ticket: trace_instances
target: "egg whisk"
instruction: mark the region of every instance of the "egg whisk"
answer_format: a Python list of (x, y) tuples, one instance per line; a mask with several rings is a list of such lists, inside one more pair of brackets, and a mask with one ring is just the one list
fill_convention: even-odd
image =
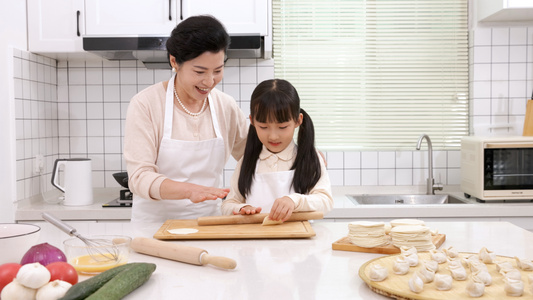
[(87, 247), (87, 251), (91, 258), (98, 262), (115, 261), (119, 260), (119, 251), (116, 245), (111, 240), (101, 239), (90, 239), (85, 237), (78, 233), (76, 229), (48, 213), (42, 213), (42, 218), (71, 236), (75, 237), (81, 240)]

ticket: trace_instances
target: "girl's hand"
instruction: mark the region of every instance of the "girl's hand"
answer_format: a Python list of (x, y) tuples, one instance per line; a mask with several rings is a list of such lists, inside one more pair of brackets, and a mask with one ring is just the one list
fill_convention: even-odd
[(278, 221), (280, 220), (284, 222), (285, 221), (289, 219), (293, 212), (295, 207), (294, 201), (290, 198), (288, 196), (284, 196), (284, 197), (276, 199), (273, 205), (269, 215), (269, 218), (273, 220)]
[(238, 212), (233, 212), (234, 215), (240, 215), (238, 214), (245, 215), (250, 215), (260, 213), (262, 209), (261, 207), (255, 207), (247, 205), (247, 206), (242, 207)]

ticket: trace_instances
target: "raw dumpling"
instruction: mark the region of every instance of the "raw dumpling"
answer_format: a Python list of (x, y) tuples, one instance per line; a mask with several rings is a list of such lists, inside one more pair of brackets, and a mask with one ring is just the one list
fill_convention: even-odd
[(393, 266), (393, 272), (398, 275), (403, 275), (409, 272), (410, 267), (409, 263), (403, 255), (399, 255), (398, 257), (397, 255), (395, 262)]
[(521, 280), (521, 274), (519, 270), (512, 267), (510, 268), (503, 268), (499, 271), (504, 277), (505, 278), (513, 279), (517, 280)]
[(419, 261), (419, 259), (418, 254), (410, 254), (406, 256), (405, 257), (411, 267), (417, 266)]
[(528, 275), (529, 285), (530, 290), (533, 294), (533, 274), (529, 274), (531, 275)]
[(433, 281), (435, 276), (435, 272), (429, 269), (425, 266), (423, 266), (416, 272), (420, 279), (425, 283), (429, 283)]
[(484, 271), (488, 272), (488, 268), (484, 263), (480, 261), (473, 260), (469, 262), (470, 271), (473, 273), (479, 271)]
[(439, 268), (439, 263), (434, 260), (424, 260), (422, 263), (423, 266), (429, 270), (430, 270), (435, 273), (436, 272), (437, 272)]
[(496, 259), (496, 254), (491, 251), (490, 251), (485, 247), (483, 247), (480, 251), (479, 255), (479, 259), (484, 263), (489, 264), (493, 264)]
[(381, 281), (385, 280), (388, 276), (388, 270), (379, 264), (375, 264), (371, 266), (369, 271), (369, 275), (368, 275), (371, 281)]
[(472, 276), (468, 282), (466, 286), (466, 290), (470, 297), (479, 297), (483, 296), (485, 287), (484, 283), (480, 281), (477, 277), (473, 276)]
[(492, 278), (488, 271), (481, 270), (477, 270), (477, 271), (472, 273), (472, 276), (475, 276), (483, 282), (485, 286), (487, 286), (491, 285), (492, 281)]
[(424, 285), (424, 283), (417, 273), (415, 273), (409, 280), (408, 284), (411, 291), (415, 293), (419, 293), (423, 291)]
[(505, 283), (504, 288), (505, 291), (507, 296), (519, 297), (522, 296), (524, 289), (524, 284), (522, 280), (511, 279), (511, 278), (506, 277), (504, 280)]
[(518, 267), (521, 269), (525, 271), (532, 271), (533, 269), (533, 261), (526, 259), (520, 259), (517, 257), (515, 257), (516, 262)]
[(442, 249), (444, 250), (443, 251), (448, 257), (449, 258), (454, 258), (458, 257), (459, 253), (457, 249), (452, 246), (451, 246), (447, 248)]
[(475, 254), (471, 254), (463, 258), (462, 260), (465, 267), (469, 267), (471, 262), (474, 261), (476, 261), (480, 262), (479, 256)]
[(435, 285), (438, 290), (450, 290), (452, 286), (452, 276), (451, 276), (447, 274), (435, 274), (435, 278), (434, 279)]
[(456, 263), (454, 264), (448, 264), (448, 269), (451, 273), (452, 278), (459, 281), (466, 280), (467, 278), (467, 274), (465, 269), (460, 263)]
[(409, 247), (405, 246), (401, 246), (400, 248), (401, 252), (402, 255), (406, 255), (406, 256), (410, 254), (417, 254), (418, 252), (416, 248), (416, 247), (413, 246)]
[(505, 269), (511, 269), (513, 268), (512, 264), (508, 261), (495, 261), (496, 266), (496, 270), (499, 272), (502, 268)]
[(440, 264), (445, 263), (447, 260), (446, 254), (442, 251), (434, 249), (435, 250), (430, 250), (431, 258), (433, 260)]

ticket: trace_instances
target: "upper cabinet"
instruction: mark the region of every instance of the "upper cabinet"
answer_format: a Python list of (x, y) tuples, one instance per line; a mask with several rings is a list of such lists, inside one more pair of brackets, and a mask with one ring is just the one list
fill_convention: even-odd
[(508, 22), (533, 21), (533, 0), (477, 0), (476, 4), (477, 6), (477, 19), (481, 22), (500, 22), (504, 21)]
[(227, 0), (223, 1), (213, 0), (167, 0), (145, 1), (115, 0), (93, 0), (85, 2), (86, 16), (86, 36), (130, 35), (152, 35), (169, 36), (173, 28), (181, 21), (192, 15), (207, 14), (213, 15), (223, 23), (230, 34), (259, 34), (264, 36), (268, 34), (268, 10), (267, 0)]
[(230, 35), (252, 35), (271, 36), (268, 17), (270, 13), (268, 3), (272, 0), (161, 0), (141, 1), (119, 0), (27, 0), (29, 52), (83, 52), (83, 37), (136, 36), (169, 36), (173, 28), (181, 21), (192, 15), (207, 14), (213, 15), (223, 23)]
[(115, 36), (120, 35), (124, 36), (131, 35), (135, 36), (142, 35), (157, 35), (168, 36), (177, 23), (180, 15), (180, 5), (177, 5), (179, 0), (162, 0), (142, 1), (120, 0), (89, 0), (85, 2), (86, 22), (86, 36)]
[(84, 24), (84, 0), (27, 0), (28, 36), (28, 46), (30, 51), (35, 52), (67, 52), (83, 52), (82, 37), (85, 31)]

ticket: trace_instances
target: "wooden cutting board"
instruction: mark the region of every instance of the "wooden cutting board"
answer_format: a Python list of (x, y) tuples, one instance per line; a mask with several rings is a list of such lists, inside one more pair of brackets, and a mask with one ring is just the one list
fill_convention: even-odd
[[(197, 220), (167, 220), (154, 235), (153, 238), (164, 240), (179, 240), (202, 239), (232, 239), (285, 238), (308, 238), (316, 235), (316, 234), (308, 221), (288, 222), (279, 225), (265, 226), (258, 224), (219, 225), (203, 226), (198, 225)], [(198, 230), (197, 232), (188, 234), (173, 234), (167, 231), (180, 228), (189, 228)]]
[[(452, 289), (447, 291), (440, 291), (436, 289), (434, 282), (426, 283), (422, 292), (418, 294), (410, 291), (408, 284), (409, 280), (422, 264), (415, 267), (411, 267), (408, 273), (404, 275), (397, 275), (392, 272), (392, 267), (397, 255), (391, 255), (371, 260), (362, 265), (359, 270), (359, 275), (372, 291), (392, 298), (406, 300), (436, 300), (491, 299), (503, 300), (520, 299), (533, 299), (533, 295), (530, 290), (528, 284), (528, 275), (533, 273), (520, 270), (524, 284), (524, 294), (520, 297), (515, 297), (507, 296), (504, 290), (503, 276), (496, 269), (496, 264), (487, 264), (488, 269), (492, 279), (492, 284), (485, 287), (484, 296), (477, 298), (471, 298), (466, 291), (466, 287), (467, 281), (452, 281)], [(373, 264), (379, 264), (388, 269), (389, 273), (388, 278), (380, 282), (374, 282), (370, 280), (368, 276), (370, 268)], [(451, 274), (447, 267), (447, 263), (439, 264), (439, 269), (436, 273), (445, 274)], [(430, 252), (419, 253), (419, 261), (430, 259)], [(498, 260), (509, 260), (515, 268), (516, 264), (515, 259), (508, 257), (498, 256)], [(459, 253), (463, 257), (473, 253)], [(469, 277), (471, 273), (467, 267), (466, 272)]]
[[(345, 237), (338, 240), (332, 244), (332, 249), (335, 250), (351, 251), (360, 252), (372, 253), (387, 254), (396, 254), (401, 252), (401, 250), (390, 243), (385, 246), (369, 248), (360, 247), (355, 245), (350, 242), (348, 237)], [(447, 237), (443, 234), (438, 234), (432, 237), (432, 241), (436, 248), (439, 248), (444, 242)]]

